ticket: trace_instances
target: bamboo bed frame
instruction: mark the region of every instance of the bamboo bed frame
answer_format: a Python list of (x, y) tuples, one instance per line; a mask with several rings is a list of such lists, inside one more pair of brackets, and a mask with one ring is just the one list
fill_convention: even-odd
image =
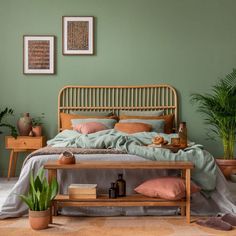
[(174, 128), (176, 128), (178, 124), (178, 99), (176, 90), (172, 86), (164, 84), (158, 85), (129, 86), (66, 86), (61, 89), (58, 96), (58, 131), (61, 131), (60, 114), (61, 112), (70, 113), (70, 111), (109, 111), (114, 113), (118, 115), (120, 110), (135, 111), (147, 111), (164, 110), (164, 114), (171, 114), (171, 113), (175, 115)]
[[(178, 124), (178, 99), (176, 90), (172, 86), (164, 84), (160, 85), (126, 86), (66, 86), (60, 90), (58, 97), (58, 131), (61, 131), (60, 114), (61, 112), (70, 113), (70, 111), (109, 111), (119, 115), (119, 110), (136, 111), (147, 111), (164, 110), (164, 114), (175, 114), (174, 127), (176, 128)], [(49, 172), (49, 180), (57, 176), (57, 169), (64, 169), (121, 169), (180, 169), (182, 172), (182, 177), (185, 178), (186, 184), (186, 198), (178, 201), (170, 201), (154, 198), (149, 198), (139, 195), (129, 196), (118, 199), (111, 199), (101, 196), (96, 199), (90, 200), (85, 199), (79, 200), (70, 200), (68, 195), (58, 195), (53, 202), (54, 209), (54, 213), (56, 216), (58, 207), (71, 206), (145, 206), (180, 206), (182, 216), (186, 215), (186, 219), (187, 223), (190, 223), (190, 185), (191, 171), (194, 167), (191, 162), (128, 162), (103, 162), (99, 161), (95, 162), (83, 162), (81, 161), (74, 165), (60, 165), (57, 163), (52, 163), (48, 162), (44, 166)]]

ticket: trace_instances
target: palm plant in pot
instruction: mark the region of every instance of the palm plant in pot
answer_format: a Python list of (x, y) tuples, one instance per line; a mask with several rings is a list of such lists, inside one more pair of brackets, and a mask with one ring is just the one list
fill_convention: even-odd
[(50, 210), (51, 202), (54, 199), (58, 192), (58, 184), (56, 179), (54, 178), (49, 184), (45, 176), (44, 168), (40, 168), (36, 176), (34, 177), (31, 170), (30, 178), (29, 191), (27, 195), (19, 195), (23, 202), (24, 202), (28, 205), (29, 209), (29, 221), (32, 228), (32, 229), (39, 230), (47, 228), (50, 221), (51, 214)]
[(210, 137), (214, 138), (215, 136), (219, 137), (222, 141), (223, 146), (224, 150), (224, 158), (216, 160), (221, 169), (227, 178), (230, 176), (232, 170), (236, 168), (236, 161), (234, 158), (234, 152), (236, 136), (236, 69), (233, 69), (232, 73), (228, 74), (223, 78), (221, 79), (213, 86), (211, 94), (191, 94), (191, 102), (197, 103), (198, 107), (198, 111), (202, 113), (205, 119), (205, 123), (210, 126), (211, 135)]
[[(15, 126), (12, 125), (6, 121), (6, 119), (8, 116), (12, 116), (14, 113), (12, 109), (7, 107), (1, 110), (0, 108), (0, 128), (5, 127), (9, 129), (10, 129), (11, 133), (12, 136), (16, 138), (17, 136), (17, 131), (15, 127)], [(0, 131), (0, 135), (2, 133), (1, 129)]]

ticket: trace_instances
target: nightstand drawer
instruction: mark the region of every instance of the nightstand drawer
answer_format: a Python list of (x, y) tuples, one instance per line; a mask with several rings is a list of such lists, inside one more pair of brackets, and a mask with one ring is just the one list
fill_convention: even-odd
[(22, 136), (18, 136), (16, 140), (14, 137), (8, 136), (7, 136), (5, 141), (7, 150), (8, 149), (38, 149), (44, 146), (45, 146), (45, 137), (34, 137)]

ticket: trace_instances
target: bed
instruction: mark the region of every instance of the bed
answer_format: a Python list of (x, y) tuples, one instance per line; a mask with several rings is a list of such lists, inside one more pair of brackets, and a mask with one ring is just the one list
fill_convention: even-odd
[[(27, 208), (20, 200), (17, 194), (24, 194), (28, 191), (29, 174), (31, 169), (35, 172), (48, 161), (55, 161), (63, 150), (69, 150), (74, 152), (77, 161), (81, 160), (94, 161), (129, 161), (172, 160), (190, 161), (194, 162), (196, 169), (192, 176), (193, 180), (197, 182), (204, 191), (192, 195), (192, 214), (214, 214), (217, 212), (236, 212), (235, 205), (230, 192), (227, 187), (227, 182), (217, 167), (211, 154), (204, 150), (201, 145), (193, 145), (184, 151), (181, 150), (177, 153), (172, 153), (168, 150), (143, 147), (158, 133), (154, 132), (139, 133), (131, 135), (122, 134), (113, 129), (101, 131), (94, 134), (86, 135), (82, 135), (75, 131), (66, 129), (62, 120), (62, 114), (69, 115), (73, 112), (111, 112), (118, 116), (123, 112), (153, 112), (163, 110), (164, 116), (173, 115), (173, 125), (171, 134), (161, 134), (168, 140), (175, 136), (174, 132), (178, 126), (178, 99), (176, 91), (172, 86), (166, 85), (146, 85), (144, 86), (67, 86), (61, 89), (58, 96), (58, 129), (59, 133), (53, 139), (48, 142), (50, 146), (32, 153), (26, 158), (18, 181), (12, 190), (5, 202), (0, 213), (0, 218), (17, 217), (21, 216), (27, 213)], [(98, 207), (83, 207), (79, 208), (62, 208), (60, 213), (68, 215), (174, 215), (179, 214), (179, 208), (175, 207), (164, 208), (160, 207), (130, 207), (126, 208), (120, 207)], [(120, 170), (108, 170), (104, 171), (82, 170), (80, 172), (61, 170), (58, 175), (61, 193), (66, 194), (69, 183), (97, 183), (99, 187), (99, 193), (106, 192), (111, 182), (115, 181)], [(137, 172), (137, 170), (127, 170), (123, 169), (124, 178), (129, 182), (127, 189), (127, 193), (133, 193), (135, 187), (144, 181), (158, 176), (169, 175), (178, 175), (179, 173), (175, 171), (168, 172), (167, 170), (144, 170)]]

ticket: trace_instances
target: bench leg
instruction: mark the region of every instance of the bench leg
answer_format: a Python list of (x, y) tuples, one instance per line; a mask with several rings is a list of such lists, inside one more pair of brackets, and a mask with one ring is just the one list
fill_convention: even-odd
[[(185, 206), (181, 206), (180, 209), (181, 216), (186, 216), (186, 207)], [(181, 178), (186, 179), (186, 171), (187, 170), (183, 169), (181, 171)]]
[(187, 169), (186, 172), (186, 219), (187, 223), (190, 223), (190, 206), (191, 192), (190, 187), (191, 181), (190, 176), (191, 178), (191, 173), (190, 169)]
[[(48, 169), (48, 181), (50, 184), (53, 178), (57, 179), (57, 170), (53, 169)], [(50, 208), (50, 224), (54, 223), (53, 222), (54, 208), (53, 202)]]

